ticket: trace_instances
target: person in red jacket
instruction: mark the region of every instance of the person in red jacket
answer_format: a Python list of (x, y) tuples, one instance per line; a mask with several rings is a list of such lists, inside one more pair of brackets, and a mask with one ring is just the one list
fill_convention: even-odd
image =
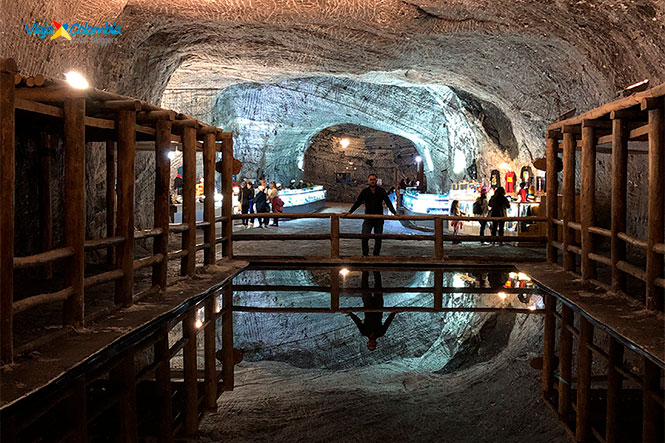
[(508, 171), (505, 175), (505, 189), (506, 193), (511, 194), (515, 192), (515, 187), (516, 175), (514, 171)]

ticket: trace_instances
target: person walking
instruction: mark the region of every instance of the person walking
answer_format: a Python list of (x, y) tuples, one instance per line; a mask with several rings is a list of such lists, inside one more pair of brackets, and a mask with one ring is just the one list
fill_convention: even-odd
[[(377, 186), (378, 175), (371, 173), (368, 177), (368, 187), (362, 190), (355, 202), (348, 212), (343, 213), (342, 215), (347, 215), (354, 212), (360, 205), (365, 204), (365, 214), (374, 214), (383, 215), (383, 202), (394, 216), (396, 211), (389, 198), (384, 188)], [(383, 234), (384, 219), (379, 219), (371, 218), (363, 220), (362, 229), (362, 234), (371, 234), (373, 230), (375, 234)], [(362, 256), (369, 256), (369, 238), (363, 238), (361, 243), (362, 245)], [(382, 242), (380, 238), (376, 238), (374, 244), (373, 253), (374, 257), (380, 255), (381, 245)]]
[[(255, 192), (254, 191), (251, 181), (247, 180), (244, 184), (240, 189), (240, 199), (241, 213), (244, 214), (253, 213), (253, 201)], [(243, 218), (242, 223), (245, 228), (249, 228), (253, 227), (254, 219)]]
[[(465, 212), (461, 211), (458, 200), (453, 200), (451, 207), (449, 212), (451, 216), (466, 216)], [(453, 231), (453, 235), (458, 235), (459, 230), (462, 228), (463, 224), (462, 220), (453, 220), (452, 223)], [(454, 244), (458, 244), (461, 242), (458, 240), (453, 242)]]
[[(265, 192), (263, 185), (259, 185), (255, 194), (254, 198), (255, 210), (257, 214), (265, 213), (269, 211), (267, 203), (267, 196)], [(259, 223), (259, 228), (267, 228), (268, 218), (258, 217)]]
[[(485, 217), (489, 216), (489, 206), (487, 196), (488, 189), (486, 187), (482, 187), (480, 191), (480, 196), (476, 200), (473, 205), (473, 212), (475, 216)], [(488, 221), (479, 221), (480, 227), (479, 233), (481, 237), (485, 237), (485, 231)], [(483, 240), (481, 243), (485, 243)]]
[[(506, 193), (504, 187), (498, 187), (489, 202), (490, 212), (491, 217), (507, 217), (507, 209), (511, 206), (505, 195)], [(497, 236), (497, 230), (499, 236), (504, 236), (504, 229), (505, 221), (494, 221), (492, 225), (491, 234), (493, 236)], [(503, 242), (499, 242), (499, 246), (503, 246)]]
[[(270, 184), (270, 189), (268, 193), (268, 200), (272, 208), (272, 213), (279, 213), (283, 212), (283, 201), (279, 197), (279, 192), (276, 184), (273, 180)], [(279, 219), (274, 217), (272, 226), (278, 227), (279, 223)]]

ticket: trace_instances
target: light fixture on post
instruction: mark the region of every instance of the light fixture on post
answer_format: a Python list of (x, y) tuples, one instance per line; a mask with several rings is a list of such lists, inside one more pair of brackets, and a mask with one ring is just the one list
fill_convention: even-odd
[(67, 82), (70, 86), (76, 89), (88, 89), (89, 85), (88, 81), (78, 72), (71, 71), (64, 74)]

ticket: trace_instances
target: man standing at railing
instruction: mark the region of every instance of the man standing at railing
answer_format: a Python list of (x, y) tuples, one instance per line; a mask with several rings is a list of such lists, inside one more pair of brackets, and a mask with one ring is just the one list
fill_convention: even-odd
[[(347, 215), (354, 212), (361, 204), (365, 203), (365, 214), (374, 214), (383, 215), (383, 202), (394, 216), (396, 211), (391, 202), (385, 189), (377, 185), (377, 174), (370, 174), (368, 177), (368, 187), (362, 190), (357, 199), (349, 211), (341, 215)], [(383, 230), (384, 220), (372, 218), (370, 219), (365, 219), (362, 226), (362, 234), (371, 234), (373, 230), (375, 234), (382, 234)], [(366, 257), (369, 253), (369, 238), (362, 238), (362, 255)], [(381, 245), (382, 239), (376, 238), (374, 244), (373, 255), (376, 256), (380, 255)]]

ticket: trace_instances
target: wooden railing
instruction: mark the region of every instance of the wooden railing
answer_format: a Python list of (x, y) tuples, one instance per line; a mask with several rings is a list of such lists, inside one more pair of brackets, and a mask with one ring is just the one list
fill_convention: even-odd
[[(580, 261), (580, 273), (583, 279), (592, 280), (614, 291), (626, 291), (626, 275), (642, 280), (646, 287), (644, 298), (648, 310), (663, 310), (663, 257), (665, 253), (663, 228), (665, 209), (662, 196), (665, 191), (665, 126), (664, 108), (665, 84), (653, 88), (605, 105), (576, 117), (551, 124), (548, 128), (546, 141), (548, 197), (558, 195), (558, 182), (556, 168), (558, 152), (563, 150), (562, 214), (559, 214), (557, 198), (547, 198), (547, 258), (552, 263), (559, 261), (559, 250), (564, 270), (577, 271), (577, 256)], [(641, 190), (648, 201), (646, 239), (636, 238), (627, 233), (627, 173), (629, 155), (647, 155), (648, 189)], [(597, 214), (596, 195), (596, 155), (604, 152), (611, 153), (612, 174), (611, 193), (611, 224), (609, 228), (596, 225)], [(576, 187), (575, 166), (577, 149), (581, 149), (581, 214), (575, 215), (575, 191)], [(647, 266), (642, 267), (628, 261), (626, 245), (639, 248)], [(597, 281), (597, 263), (609, 266), (611, 274), (610, 282)], [(597, 247), (597, 238), (610, 239), (609, 257)], [(648, 150), (629, 149), (629, 144), (636, 141), (648, 143)], [(576, 232), (581, 236), (581, 244), (575, 244)], [(610, 143), (611, 150), (598, 146)]]
[[(232, 292), (229, 285), (218, 284), (203, 294), (193, 297), (174, 309), (117, 340), (51, 382), (45, 387), (0, 408), (3, 425), (0, 429), (0, 439), (4, 442), (35, 441), (93, 441), (105, 439), (116, 441), (173, 441), (177, 438), (192, 437), (196, 432), (203, 412), (216, 411), (218, 398), (223, 391), (234, 390), (234, 369)], [(203, 363), (201, 369), (197, 362), (197, 342), (203, 334)], [(216, 343), (218, 323), (220, 327), (223, 347), (218, 353)], [(173, 358), (179, 356), (180, 366), (174, 369)], [(62, 410), (68, 410), (67, 419), (59, 419)], [(221, 371), (216, 369), (217, 359), (223, 363)], [(48, 423), (38, 427), (34, 423)], [(170, 345), (170, 339), (178, 338)]]
[[(545, 294), (545, 308), (542, 389), (544, 399), (574, 441), (596, 441), (604, 443), (624, 441), (640, 441), (644, 443), (658, 443), (663, 441), (663, 421), (665, 402), (660, 384), (664, 371), (661, 363), (630, 342), (600, 327), (595, 328), (591, 318), (576, 307), (550, 294)], [(557, 330), (560, 336), (556, 340)]]
[[(86, 317), (84, 300), (86, 290), (103, 283), (115, 282), (114, 301), (116, 307), (128, 307), (140, 297), (165, 289), (168, 260), (181, 259), (181, 275), (194, 275), (198, 250), (203, 252), (204, 264), (216, 263), (216, 245), (221, 243), (223, 255), (228, 256), (231, 248), (232, 134), (189, 117), (132, 98), (94, 89), (75, 90), (59, 80), (47, 79), (38, 83), (24, 81), (12, 59), (0, 59), (0, 132), (0, 175), (2, 182), (0, 189), (0, 247), (0, 362), (11, 362), (14, 355), (13, 323), (15, 314), (45, 303), (64, 302), (63, 324), (81, 327)], [(42, 252), (24, 257), (14, 257), (15, 137), (16, 120), (17, 108), (23, 120), (31, 120), (31, 127), (39, 127), (39, 120), (44, 116), (61, 121), (64, 131), (64, 246), (54, 249), (52, 243), (52, 217), (50, 201), (49, 156), (41, 159), (43, 178), (40, 182), (40, 229), (42, 233)], [(92, 140), (106, 144), (106, 238), (85, 240), (85, 145)], [(135, 232), (134, 215), (135, 159), (138, 139), (154, 142), (155, 167), (154, 228)], [(14, 270), (41, 267), (47, 279), (51, 279), (54, 262), (65, 260), (64, 287), (57, 291), (14, 300)], [(183, 195), (183, 225), (169, 224), (170, 182), (170, 161), (168, 156), (173, 141), (182, 144), (185, 191)], [(204, 222), (197, 223), (195, 217), (196, 150), (203, 152), (204, 190)], [(222, 217), (215, 217), (214, 204), (215, 156), (221, 147), (224, 165)], [(85, 253), (106, 248), (107, 262), (113, 268), (99, 274), (86, 276)], [(135, 270), (152, 267), (152, 287), (146, 291), (135, 293)], [(153, 239), (153, 255), (138, 258), (134, 256), (135, 240)], [(182, 250), (168, 251), (169, 233), (182, 234)], [(41, 138), (45, 148), (54, 149), (53, 138), (46, 127)], [(198, 229), (203, 230), (204, 240), (197, 245), (196, 236)], [(222, 237), (216, 235), (216, 222), (222, 222)]]
[[(330, 232), (321, 234), (271, 234), (267, 233), (233, 234), (233, 241), (326, 241), (330, 242), (330, 256), (313, 256), (322, 259), (338, 259), (349, 258), (340, 255), (340, 239), (378, 239), (408, 241), (428, 241), (433, 242), (433, 254), (429, 257), (423, 257), (421, 259), (439, 261), (444, 260), (444, 242), (504, 242), (546, 244), (547, 237), (529, 235), (505, 236), (456, 235), (444, 234), (443, 221), (477, 221), (500, 222), (512, 221), (534, 223), (544, 223), (548, 218), (535, 216), (523, 217), (458, 217), (438, 215), (396, 215), (319, 213), (280, 214), (268, 213), (259, 214), (236, 214), (232, 216), (232, 220), (260, 218), (311, 219), (330, 219)], [(370, 219), (424, 221), (434, 221), (434, 234), (365, 234), (340, 232), (340, 219)], [(237, 255), (234, 257), (250, 260), (263, 258), (246, 255)], [(399, 256), (383, 256), (384, 260), (399, 259)], [(294, 255), (284, 255), (279, 257), (284, 258), (295, 257)], [(496, 256), (487, 256), (488, 260)], [(478, 259), (477, 255), (473, 256)]]

